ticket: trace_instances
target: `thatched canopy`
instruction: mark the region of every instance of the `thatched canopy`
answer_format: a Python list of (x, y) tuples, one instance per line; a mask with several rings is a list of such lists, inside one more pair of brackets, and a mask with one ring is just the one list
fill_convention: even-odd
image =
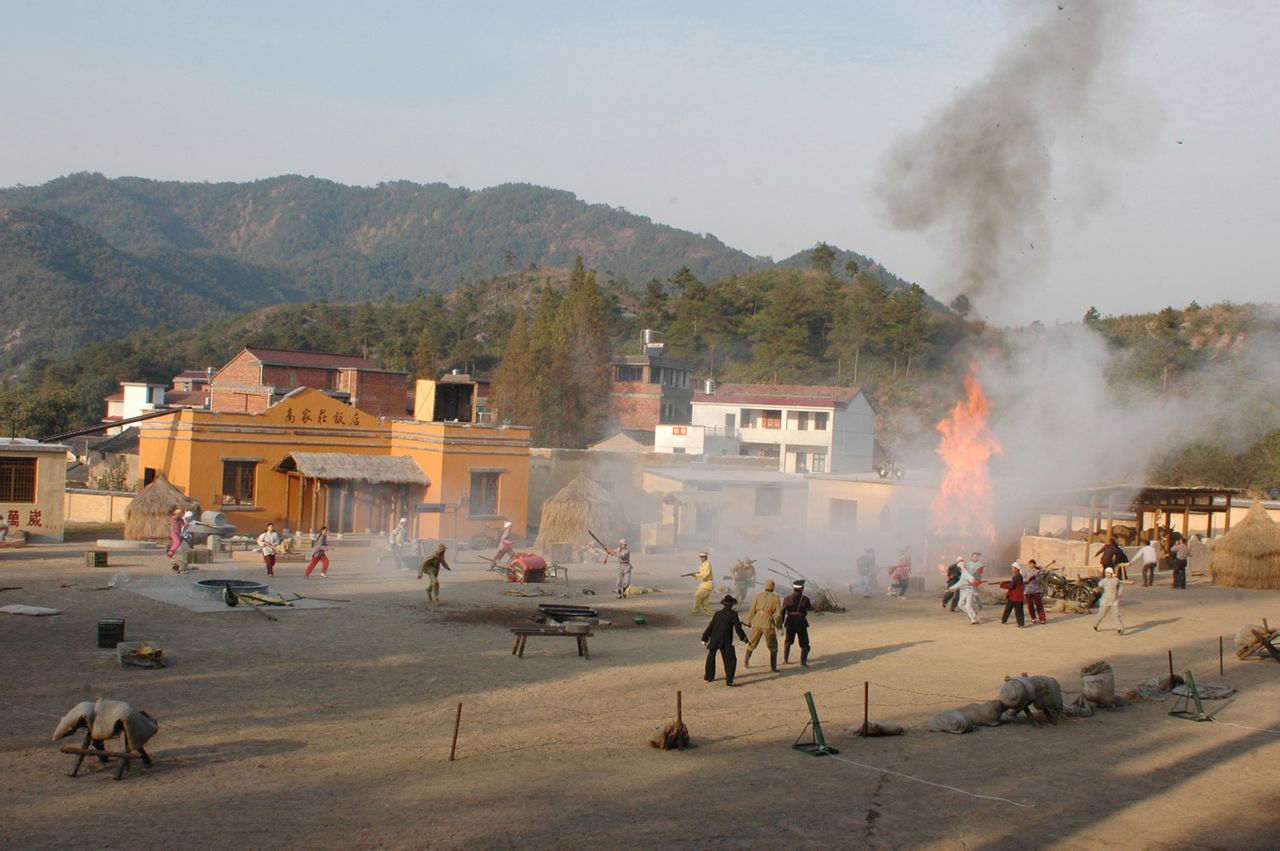
[(1243, 520), (1233, 526), (1229, 532), (1212, 542), (1209, 570), (1213, 583), (1217, 585), (1263, 589), (1280, 589), (1280, 526), (1271, 520), (1260, 502), (1255, 501)]
[(305, 452), (295, 451), (286, 456), (275, 468), (282, 472), (298, 472), (306, 477), (327, 481), (342, 481), (365, 482), (371, 484), (412, 484), (425, 486), (430, 484), (429, 478), (413, 460), (406, 456), (387, 456), (332, 452)]
[(169, 536), (171, 514), (175, 508), (190, 509), (198, 516), (200, 512), (199, 502), (186, 496), (169, 482), (163, 474), (159, 474), (153, 482), (145, 487), (126, 509), (125, 538), (129, 540), (166, 540)]
[(594, 533), (612, 547), (626, 532), (627, 524), (624, 512), (604, 489), (580, 473), (562, 489), (543, 503), (538, 536), (535, 541), (535, 548), (544, 550), (557, 543), (569, 543), (576, 547), (583, 547), (592, 543), (588, 530)]

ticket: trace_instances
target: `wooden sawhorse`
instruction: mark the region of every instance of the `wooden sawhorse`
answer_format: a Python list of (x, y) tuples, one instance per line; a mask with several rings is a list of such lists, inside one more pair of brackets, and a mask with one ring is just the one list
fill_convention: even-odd
[(77, 755), (77, 759), (68, 776), (75, 777), (80, 769), (84, 760), (88, 756), (96, 756), (100, 762), (105, 763), (112, 759), (120, 760), (113, 778), (118, 781), (129, 768), (130, 760), (139, 759), (146, 765), (152, 765), (152, 759), (141, 746), (136, 752), (127, 749), (123, 752), (116, 752), (107, 750), (103, 742), (94, 740), (90, 732), (86, 731), (84, 742), (80, 747), (68, 746), (63, 746), (60, 752)]
[(516, 636), (512, 654), (522, 659), (528, 636), (551, 636), (572, 637), (577, 639), (578, 656), (590, 659), (589, 649), (586, 639), (595, 633), (590, 632), (582, 633), (572, 633), (559, 629), (533, 628), (513, 628), (509, 631)]

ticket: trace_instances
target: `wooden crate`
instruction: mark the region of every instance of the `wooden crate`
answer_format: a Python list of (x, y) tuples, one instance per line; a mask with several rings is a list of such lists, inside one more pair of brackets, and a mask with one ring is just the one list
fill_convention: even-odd
[(91, 568), (103, 568), (108, 567), (108, 555), (107, 551), (101, 550), (93, 550), (91, 551), (85, 551), (85, 566)]

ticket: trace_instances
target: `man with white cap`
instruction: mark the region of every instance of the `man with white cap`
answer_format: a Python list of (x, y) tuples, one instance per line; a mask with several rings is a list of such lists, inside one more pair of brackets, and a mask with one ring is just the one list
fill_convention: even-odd
[(407, 551), (408, 541), (407, 517), (401, 517), (395, 527), (390, 533), (388, 546), (395, 559), (397, 566), (404, 570), (408, 570), (404, 560)]
[(714, 575), (709, 560), (709, 553), (703, 549), (699, 554), (700, 564), (698, 570), (691, 575), (699, 582), (694, 598), (692, 612), (696, 613), (701, 612), (709, 616), (713, 614), (708, 603), (709, 597), (713, 590)]
[(1118, 625), (1118, 635), (1124, 635), (1124, 627), (1120, 613), (1120, 599), (1122, 595), (1122, 587), (1119, 580), (1115, 576), (1114, 568), (1108, 566), (1104, 571), (1104, 577), (1099, 583), (1099, 587), (1102, 592), (1099, 602), (1100, 616), (1093, 626), (1094, 631), (1097, 631), (1109, 612), (1113, 614)]
[(498, 549), (493, 560), (495, 563), (504, 559), (509, 562), (514, 557), (514, 549), (512, 537), (512, 522), (508, 520), (504, 522), (503, 527), (498, 544)]
[(967, 563), (962, 559), (958, 559), (955, 566), (959, 568), (959, 574), (955, 582), (948, 587), (948, 591), (958, 595), (960, 606), (969, 619), (972, 626), (980, 623), (974, 606), (978, 581), (970, 571)]
[(615, 556), (618, 560), (616, 594), (619, 599), (624, 598), (627, 594), (632, 576), (631, 555), (626, 539), (620, 539), (616, 550), (605, 549), (607, 554)]

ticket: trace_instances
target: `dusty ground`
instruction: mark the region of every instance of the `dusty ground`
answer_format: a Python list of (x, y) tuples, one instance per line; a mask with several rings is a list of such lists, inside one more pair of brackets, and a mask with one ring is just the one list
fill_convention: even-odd
[[(571, 641), (531, 638), (525, 659), (514, 659), (506, 626), (519, 626), (540, 601), (502, 596), (509, 586), (463, 554), (444, 578), (444, 604), (430, 607), (413, 575), (373, 563), (369, 549), (337, 548), (330, 580), (303, 582), (300, 564), (283, 565), (272, 588), (349, 599), (341, 608), (283, 613), (275, 623), (245, 611), (201, 615), (122, 590), (91, 591), (126, 566), (134, 583), (188, 583), (165, 573), (162, 555), (113, 552), (110, 569), (83, 568), (83, 543), (0, 551), (0, 587), (0, 602), (56, 606), (63, 614), (42, 619), (0, 616), (0, 845), (7, 847), (418, 847), (757, 846), (1010, 847), (1274, 847), (1280, 823), (1280, 664), (1228, 660), (1225, 680), (1242, 691), (1216, 724), (1172, 719), (1169, 704), (1147, 703), (1039, 730), (1023, 722), (956, 738), (922, 731), (934, 711), (996, 695), (1006, 673), (1052, 673), (1072, 693), (1082, 664), (1108, 658), (1126, 687), (1163, 671), (1169, 647), (1177, 664), (1217, 683), (1217, 638), (1261, 617), (1280, 622), (1280, 594), (1212, 588), (1193, 576), (1191, 590), (1128, 588), (1124, 612), (1133, 634), (1094, 633), (1083, 616), (1056, 616), (1044, 627), (969, 626), (961, 614), (941, 613), (936, 597), (852, 599), (849, 613), (814, 618), (812, 668), (741, 669), (736, 690), (701, 681), (703, 617), (689, 615), (689, 556), (636, 557), (636, 582), (665, 592), (617, 602), (607, 568), (574, 568), (568, 603), (598, 603), (616, 622), (590, 640), (591, 661), (577, 658)], [(95, 765), (75, 780), (49, 738), (58, 717), (78, 701), (99, 695), (130, 701), (161, 719), (153, 766), (117, 783)], [(96, 648), (97, 619), (125, 616), (128, 639), (149, 638), (164, 647), (173, 665), (160, 671), (118, 669), (111, 651)], [(839, 759), (808, 757), (789, 748), (806, 723), (803, 692), (811, 691)], [(696, 747), (684, 753), (659, 753), (644, 745), (650, 732), (673, 717), (677, 688)], [(863, 680), (871, 681), (872, 718), (911, 725), (900, 739), (859, 740), (842, 731), (861, 721)], [(205, 567), (201, 576), (257, 576), (253, 565), (238, 561)], [(457, 702), (464, 703), (457, 762), (447, 762)]]

